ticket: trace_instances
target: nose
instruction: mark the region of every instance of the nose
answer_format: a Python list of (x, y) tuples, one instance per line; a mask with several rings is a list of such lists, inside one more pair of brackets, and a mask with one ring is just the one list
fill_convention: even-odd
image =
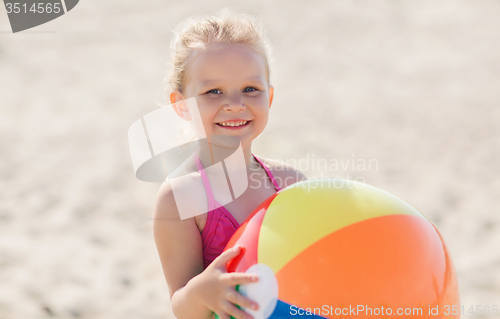
[(231, 95), (230, 94), (224, 103), (223, 108), (226, 111), (236, 112), (239, 111), (246, 109), (246, 105), (245, 105), (241, 96), (237, 93), (234, 94)]

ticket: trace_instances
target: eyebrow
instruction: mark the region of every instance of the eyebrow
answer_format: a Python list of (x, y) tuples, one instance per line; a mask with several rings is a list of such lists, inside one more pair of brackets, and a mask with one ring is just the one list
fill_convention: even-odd
[[(221, 79), (212, 79), (214, 80), (209, 80), (202, 82), (202, 85), (207, 85), (214, 82), (219, 82), (223, 80)], [(254, 76), (244, 79), (247, 80), (252, 80), (260, 82), (262, 82), (260, 76)]]

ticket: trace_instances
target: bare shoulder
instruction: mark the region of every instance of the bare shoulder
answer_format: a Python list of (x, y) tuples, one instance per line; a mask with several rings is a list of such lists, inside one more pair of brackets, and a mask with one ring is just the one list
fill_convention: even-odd
[(197, 199), (206, 197), (206, 195), (200, 174), (189, 174), (189, 176), (179, 176), (171, 179), (167, 179), (159, 188), (156, 198), (153, 220), (167, 220), (171, 221), (188, 220), (195, 221), (192, 217), (208, 212), (208, 205), (206, 201)]
[(158, 191), (154, 207), (152, 226), (154, 238), (160, 259), (164, 275), (167, 282), (171, 299), (174, 292), (185, 285), (190, 279), (203, 271), (202, 250), (201, 235), (193, 217), (185, 219), (180, 218), (171, 184), (168, 180), (161, 185)]
[(179, 214), (177, 209), (171, 183), (167, 179), (160, 187), (158, 191), (156, 196), (154, 209), (153, 216), (153, 221), (164, 220), (180, 220)]
[(281, 189), (298, 182), (305, 180), (307, 180), (307, 176), (302, 172), (293, 166), (282, 161), (278, 160), (270, 159), (259, 157), (266, 165), (270, 170)]

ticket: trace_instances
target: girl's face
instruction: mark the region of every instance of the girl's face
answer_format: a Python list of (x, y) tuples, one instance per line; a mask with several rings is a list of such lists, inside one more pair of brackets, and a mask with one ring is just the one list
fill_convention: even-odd
[(195, 97), (203, 124), (204, 128), (194, 127), (197, 133), (204, 129), (206, 135), (229, 135), (237, 137), (243, 145), (248, 144), (262, 132), (267, 124), (269, 112), (273, 96), (273, 87), (268, 84), (265, 63), (263, 57), (248, 46), (237, 44), (217, 44), (209, 47), (203, 51), (196, 52), (190, 59), (186, 73), (184, 93), (173, 91), (170, 97), (172, 102)]

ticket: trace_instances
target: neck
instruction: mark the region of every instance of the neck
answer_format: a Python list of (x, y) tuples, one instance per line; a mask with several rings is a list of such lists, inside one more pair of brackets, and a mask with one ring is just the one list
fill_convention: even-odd
[(255, 159), (254, 159), (252, 154), (251, 147), (252, 142), (247, 143), (249, 144), (242, 145), (243, 153), (247, 170), (251, 169), (255, 169), (261, 166), (260, 165)]
[[(228, 157), (234, 152), (234, 148), (229, 148), (221, 147), (213, 143), (210, 143), (205, 140), (200, 140), (199, 146), (197, 152), (204, 167), (207, 167), (212, 165), (223, 160)], [(245, 160), (245, 164), (247, 171), (253, 169), (260, 167), (260, 165), (257, 161), (253, 159), (251, 148), (251, 142), (248, 143), (241, 146), (243, 152), (243, 156)]]

